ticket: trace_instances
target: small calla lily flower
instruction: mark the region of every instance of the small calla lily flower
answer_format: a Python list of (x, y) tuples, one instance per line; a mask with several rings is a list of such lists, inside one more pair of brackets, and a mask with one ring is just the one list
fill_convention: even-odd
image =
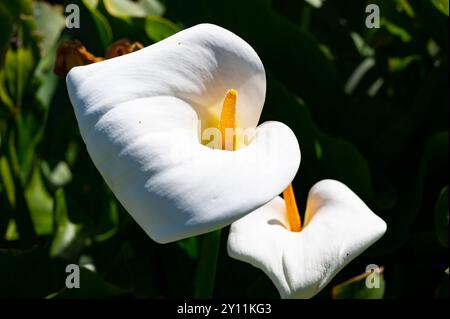
[[(245, 41), (225, 29), (209, 24), (202, 24), (182, 31), (156, 44), (132, 53), (97, 63), (71, 69), (67, 77), (68, 92), (75, 111), (81, 134), (91, 158), (116, 197), (151, 238), (161, 244), (200, 234), (224, 227), (275, 198), (294, 178), (300, 164), (300, 151), (295, 135), (286, 125), (278, 122), (267, 122), (257, 127), (265, 98), (266, 81), (264, 68), (257, 54)], [(224, 131), (229, 128), (257, 129), (252, 137), (234, 138), (232, 147), (224, 147), (222, 142), (214, 149), (204, 145), (205, 133), (209, 127)], [(201, 121), (201, 134), (197, 131)]]
[(322, 180), (314, 185), (309, 192), (305, 216), (305, 223), (302, 229), (291, 186), (283, 194), (284, 198), (277, 197), (267, 204), (235, 222), (231, 226), (228, 241), (228, 252), (231, 257), (251, 264), (265, 272), (277, 288), (282, 298), (311, 298), (323, 289), (340, 270), (352, 260), (380, 238), (386, 232), (386, 223), (371, 211), (359, 197), (343, 184), (334, 180)]

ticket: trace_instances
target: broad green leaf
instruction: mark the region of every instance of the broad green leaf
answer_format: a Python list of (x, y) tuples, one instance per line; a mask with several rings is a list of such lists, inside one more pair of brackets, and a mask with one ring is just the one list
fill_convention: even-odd
[(6, 53), (5, 62), (5, 78), (9, 95), (14, 102), (16, 107), (20, 108), (22, 104), (23, 95), (29, 84), (35, 67), (34, 55), (31, 49), (21, 46), (16, 50), (9, 49)]
[(180, 31), (182, 29), (178, 25), (164, 18), (156, 16), (146, 17), (145, 25), (145, 29), (147, 36), (155, 42), (161, 41), (162, 40)]
[(6, 157), (1, 155), (0, 160), (0, 174), (2, 183), (6, 191), (6, 194), (9, 202), (12, 207), (16, 206), (15, 205), (15, 197), (16, 199), (15, 192), (14, 179), (13, 179), (10, 167)]
[(53, 48), (61, 33), (65, 27), (65, 16), (63, 11), (63, 7), (59, 5), (51, 5), (45, 2), (33, 2), (33, 14), (35, 19), (36, 25), (36, 32), (42, 39), (39, 46), (41, 47), (42, 56), (44, 56), (48, 53), (49, 49)]
[(34, 10), (34, 14), (36, 22), (36, 31), (43, 41), (39, 42), (42, 59), (41, 57), (35, 71), (35, 76), (42, 81), (36, 93), (36, 97), (47, 110), (53, 97), (59, 80), (53, 71), (58, 44), (58, 40), (65, 26), (65, 18), (62, 6), (54, 5), (50, 5), (45, 2), (33, 2)]
[(436, 8), (443, 13), (448, 16), (449, 16), (449, 0), (432, 0), (433, 3)]
[(401, 57), (393, 57), (388, 59), (388, 61), (389, 71), (393, 73), (395, 72), (399, 72), (405, 70), (413, 61), (417, 61), (421, 59), (419, 55), (409, 55), (411, 56)]
[(142, 18), (150, 16), (161, 16), (164, 12), (164, 6), (156, 0), (139, 0), (134, 2), (129, 0), (104, 0), (104, 4), (106, 9), (110, 15), (119, 18)]
[(32, 50), (21, 47), (16, 51), (16, 81), (17, 87), (16, 95), (16, 105), (21, 108), (24, 93), (27, 88), (30, 84), (35, 65), (35, 61)]
[(86, 226), (83, 230), (84, 233), (94, 236), (94, 239), (100, 241), (112, 236), (117, 229), (118, 223), (118, 218), (117, 205), (113, 195), (105, 183), (89, 157), (86, 151), (80, 151), (75, 163), (71, 167), (71, 171), (73, 172), (72, 181), (65, 186), (65, 197), (67, 205), (68, 216), (73, 223), (82, 224)]
[(21, 237), (20, 236), (18, 232), (16, 223), (14, 219), (10, 219), (8, 223), (6, 232), (5, 237), (6, 240), (11, 241), (17, 240)]
[(18, 170), (20, 178), (23, 183), (27, 180), (34, 166), (36, 153), (35, 152), (36, 147), (43, 137), (44, 128), (41, 124), (44, 119), (45, 114), (41, 110), (37, 101), (30, 99), (30, 103), (33, 102), (33, 108), (28, 104), (24, 106), (23, 110), (16, 118), (16, 129), (17, 127), (15, 138), (15, 150), (17, 158)]
[(108, 21), (97, 9), (98, 0), (82, 0), (84, 4), (90, 13), (96, 27), (101, 43), (104, 48), (108, 47), (111, 43), (113, 38), (111, 27)]
[(350, 35), (356, 48), (361, 56), (366, 57), (371, 57), (373, 56), (375, 52), (373, 48), (357, 33), (355, 32), (351, 32)]
[(382, 299), (384, 295), (385, 287), (385, 283), (383, 274), (383, 270), (381, 268), (380, 272), (367, 272), (355, 277), (348, 280), (332, 288), (332, 295), (333, 299)]
[(85, 5), (92, 8), (96, 9), (98, 7), (99, 1), (100, 0), (82, 0)]
[(104, 4), (109, 14), (115, 17), (121, 18), (136, 17), (145, 17), (146, 13), (142, 7), (136, 2), (131, 1), (127, 0), (104, 0)]
[(10, 96), (7, 90), (7, 85), (6, 72), (0, 68), (0, 107), (2, 103), (4, 105), (10, 110), (12, 110), (16, 107), (14, 102)]
[(25, 196), (31, 216), (36, 234), (39, 235), (48, 235), (52, 233), (53, 229), (53, 200), (52, 198), (45, 188), (42, 180), (41, 173), (37, 167), (33, 171), (30, 182), (25, 191)]
[(56, 166), (52, 170), (49, 166), (48, 162), (42, 160), (41, 165), (41, 170), (46, 179), (52, 187), (57, 188), (65, 185), (71, 181), (72, 177), (72, 173), (67, 163), (63, 161), (58, 162)]
[(123, 296), (129, 294), (129, 291), (113, 285), (105, 281), (100, 275), (96, 273), (91, 271), (84, 267), (80, 267), (80, 288), (74, 289), (69, 289), (65, 288), (58, 293), (46, 297), (49, 299), (79, 299), (108, 298)]
[[(56, 91), (58, 83), (58, 77), (54, 74), (52, 69), (47, 67), (51, 65), (53, 66), (56, 56), (55, 54), (48, 54), (45, 58), (41, 59), (35, 73), (36, 77), (40, 79), (42, 83), (39, 87), (36, 93), (36, 99), (41, 102), (44, 108), (48, 109)], [(57, 51), (55, 46), (54, 49), (50, 52), (54, 53)]]
[(381, 21), (381, 25), (386, 28), (389, 33), (400, 38), (402, 42), (409, 42), (412, 40), (412, 36), (405, 30), (399, 26), (398, 26), (392, 22), (386, 19), (382, 18)]
[(398, 4), (406, 13), (409, 17), (414, 18), (415, 14), (415, 13), (408, 0), (398, 0)]
[(440, 243), (446, 247), (448, 247), (449, 233), (449, 188), (447, 185), (440, 193), (438, 200), (437, 200), (434, 212), (435, 214), (435, 221), (436, 233)]
[(50, 255), (64, 257), (68, 259), (76, 252), (80, 249), (83, 244), (83, 237), (80, 235), (82, 226), (74, 224), (69, 220), (68, 215), (65, 195), (64, 190), (61, 188), (55, 192), (54, 201), (54, 207), (55, 229), (54, 237), (50, 249)]
[(147, 12), (147, 15), (155, 15), (160, 16), (164, 14), (165, 12), (165, 6), (158, 0), (137, 0), (138, 4)]
[(354, 71), (349, 78), (345, 86), (345, 92), (350, 95), (352, 94), (355, 89), (361, 81), (364, 76), (370, 69), (374, 67), (376, 63), (375, 59), (371, 57), (366, 57), (361, 63)]
[(322, 6), (323, 2), (323, 0), (305, 0), (305, 2), (306, 2), (312, 6), (316, 8), (320, 8)]
[(178, 241), (177, 240), (177, 245), (191, 258), (195, 261), (198, 257), (199, 244), (198, 239), (197, 237), (191, 237), (186, 239)]

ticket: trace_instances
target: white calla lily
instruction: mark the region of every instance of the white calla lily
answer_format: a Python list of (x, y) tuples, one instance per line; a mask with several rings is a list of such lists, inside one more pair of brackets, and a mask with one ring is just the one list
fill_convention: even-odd
[(67, 76), (68, 92), (75, 111), (81, 134), (93, 162), (117, 198), (149, 236), (157, 242), (165, 243), (211, 231), (225, 226), (270, 201), (289, 184), (297, 172), (300, 160), (300, 150), (294, 133), (282, 123), (268, 122), (257, 127), (256, 133), (247, 146), (233, 152), (210, 148), (202, 144), (198, 132), (198, 120), (203, 128), (219, 128), (224, 98), (234, 94), (236, 128), (248, 129), (256, 127), (264, 104), (266, 84), (264, 67), (256, 53), (245, 41), (225, 29), (209, 24), (202, 24), (182, 31), (158, 43), (130, 54), (90, 65), (73, 68)]
[(332, 180), (324, 180), (315, 184), (311, 189), (308, 196), (305, 217), (305, 224), (300, 231), (291, 231), (290, 218), (287, 206), (281, 197), (277, 197), (267, 204), (235, 222), (231, 226), (228, 241), (228, 252), (231, 257), (251, 264), (265, 272), (274, 283), (282, 298), (310, 298), (320, 292), (341, 269), (381, 237), (386, 232), (386, 223), (371, 211), (360, 198), (342, 183)]

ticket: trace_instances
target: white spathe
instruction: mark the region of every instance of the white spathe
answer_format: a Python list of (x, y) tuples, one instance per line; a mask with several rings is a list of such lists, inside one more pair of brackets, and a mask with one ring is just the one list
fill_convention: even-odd
[(301, 232), (292, 232), (287, 229), (288, 224), (284, 201), (281, 197), (277, 197), (267, 204), (235, 222), (231, 226), (228, 241), (228, 252), (231, 257), (251, 264), (265, 272), (270, 278), (278, 290), (282, 298), (310, 298), (320, 292), (341, 269), (380, 238), (386, 232), (386, 223), (369, 209), (362, 200), (345, 185), (335, 180), (322, 180), (314, 185), (309, 192), (305, 217), (305, 223)]
[(254, 50), (243, 40), (234, 34), (216, 25), (201, 24), (180, 32), (158, 43), (133, 53), (90, 65), (73, 68), (67, 76), (67, 85), (82, 137), (92, 160), (116, 197), (151, 238), (161, 244), (211, 231), (225, 226), (272, 200), (292, 181), (299, 167), (300, 151), (295, 135), (287, 126), (278, 122), (268, 122), (256, 127), (256, 135), (248, 146), (233, 152), (208, 148), (200, 143), (197, 127), (199, 119), (203, 128), (218, 126), (223, 99), (230, 88), (238, 91), (236, 119), (240, 128), (255, 128), (259, 120), (265, 98), (266, 83), (264, 67)]

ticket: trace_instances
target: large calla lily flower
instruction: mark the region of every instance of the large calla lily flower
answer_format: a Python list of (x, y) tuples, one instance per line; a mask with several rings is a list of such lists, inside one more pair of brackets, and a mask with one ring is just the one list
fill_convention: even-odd
[(258, 126), (248, 145), (235, 151), (210, 148), (202, 144), (198, 132), (198, 120), (203, 128), (221, 128), (226, 122), (233, 127), (247, 129), (256, 127), (264, 104), (266, 84), (264, 68), (258, 56), (246, 42), (231, 32), (214, 25), (202, 24), (182, 31), (154, 45), (123, 56), (90, 65), (72, 68), (67, 77), (68, 92), (75, 111), (81, 134), (93, 162), (117, 198), (149, 236), (157, 242), (165, 243), (211, 231), (225, 226), (272, 200), (289, 184), (297, 172), (300, 160), (300, 151), (295, 135), (287, 126), (278, 122), (268, 122)]
[(314, 185), (308, 194), (304, 228), (293, 229), (291, 214), (299, 214), (295, 210), (296, 206), (291, 194), (284, 192), (285, 200), (278, 196), (267, 204), (232, 224), (228, 240), (228, 252), (231, 257), (249, 263), (265, 272), (273, 282), (283, 298), (310, 298), (322, 290), (342, 268), (381, 237), (386, 232), (386, 223), (371, 211), (360, 198), (342, 183), (332, 180), (323, 180)]

